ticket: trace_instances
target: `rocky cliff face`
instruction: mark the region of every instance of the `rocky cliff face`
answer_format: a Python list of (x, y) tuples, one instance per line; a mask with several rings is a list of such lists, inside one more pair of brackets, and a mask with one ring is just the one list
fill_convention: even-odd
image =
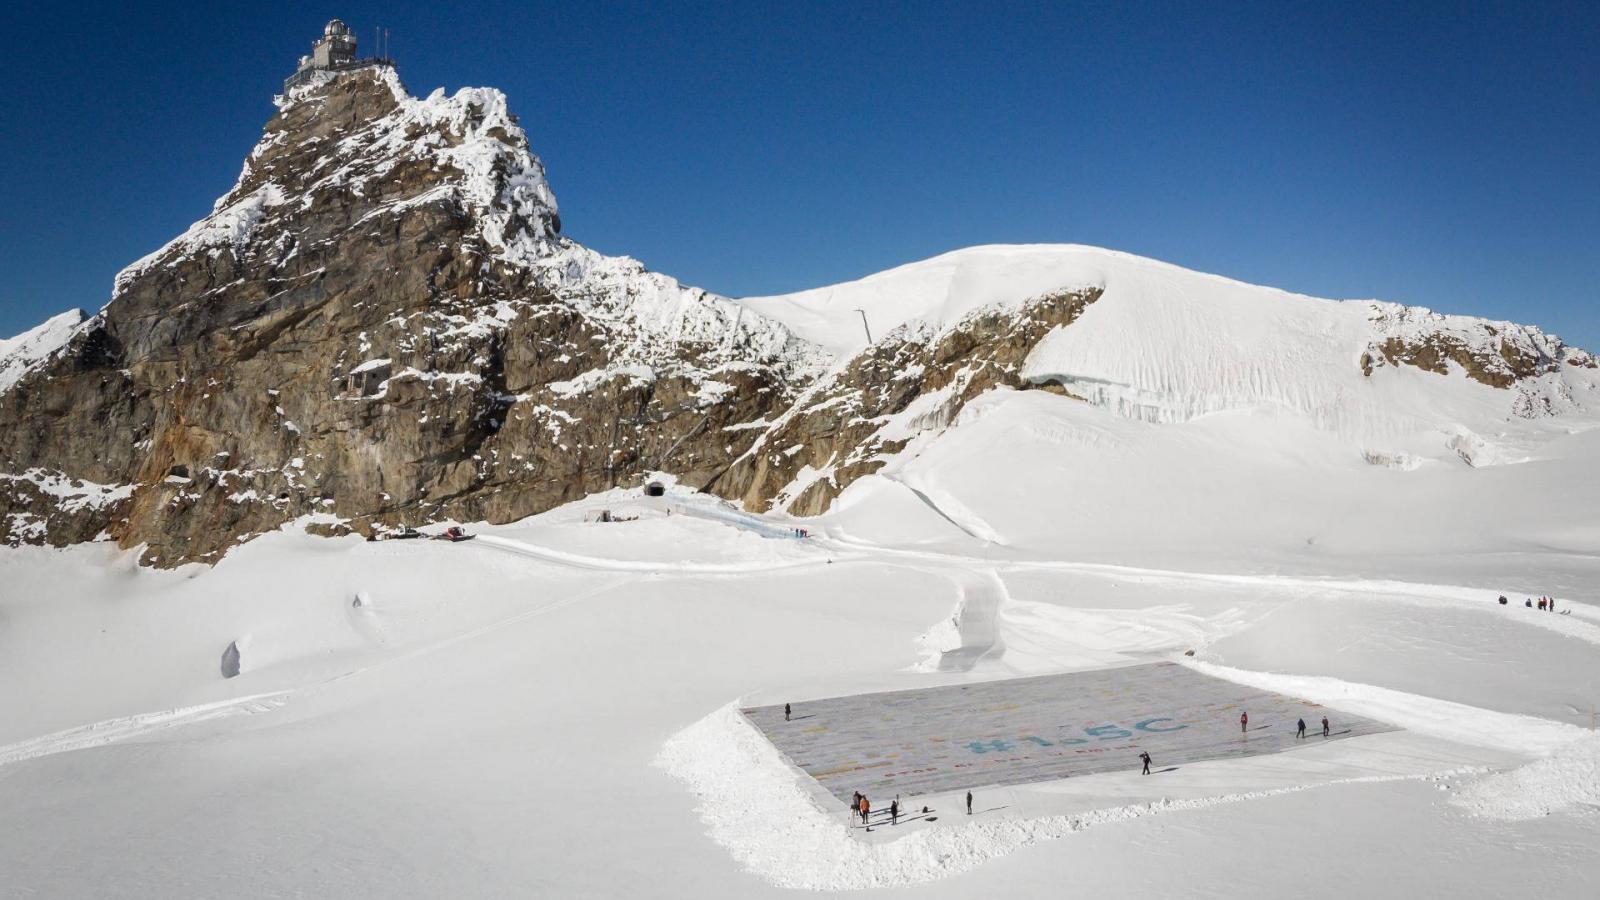
[[(506, 522), (661, 471), (752, 508), (819, 514), (850, 484), (938, 435), (975, 396), (996, 389), (1042, 389), (1114, 409), (1117, 389), (1142, 403), (1209, 410), (1193, 397), (1166, 397), (1211, 370), (1193, 360), (1197, 340), (1219, 329), (1206, 310), (1242, 308), (1222, 281), (1096, 250), (994, 250), (992, 267), (943, 281), (910, 271), (911, 298), (867, 278), (862, 295), (952, 313), (909, 318), (864, 351), (825, 351), (759, 311), (652, 274), (633, 260), (601, 256), (562, 236), (555, 198), (502, 94), (477, 88), (413, 99), (388, 68), (321, 74), (284, 97), (233, 187), (201, 222), (116, 277), (112, 301), (95, 317), (65, 316), (0, 347), (0, 542), (62, 545), (101, 538), (143, 549), (145, 563), (214, 562), (233, 545), (297, 519), (325, 532), (370, 532), (449, 519)], [(1596, 361), (1533, 329), (1375, 303), (1360, 331), (1361, 369), (1375, 385), (1401, 365), (1466, 377), (1521, 397), (1506, 407), (1517, 416), (1540, 416), (1576, 402), (1559, 372)], [(1295, 326), (1301, 352), (1336, 345), (1329, 365), (1357, 379), (1338, 326)], [(1012, 277), (1030, 286), (1007, 299), (950, 305), (960, 292)], [(1318, 408), (1326, 393), (1353, 394), (1309, 378), (1278, 406)], [(1228, 366), (1218, 377), (1244, 398), (1276, 396)], [(788, 306), (798, 329), (827, 311), (831, 288), (815, 307)], [(1075, 338), (1038, 366), (1041, 345), (1051, 336)], [(1270, 354), (1276, 347), (1252, 317), (1248, 335)], [(1048, 254), (1089, 262), (1057, 269), (1038, 260)], [(1161, 341), (1127, 339), (1162, 327)], [(1278, 299), (1259, 307), (1272, 322)]]
[(899, 327), (838, 370), (822, 379), (746, 453), (710, 486), (718, 493), (740, 499), (748, 508), (763, 509), (776, 505), (802, 516), (824, 512), (841, 491), (856, 479), (875, 472), (919, 435), (935, 433), (950, 423), (969, 400), (996, 387), (1029, 388), (1021, 374), (1024, 361), (1037, 344), (1054, 329), (1070, 325), (1101, 294), (1097, 288), (1051, 293), (1013, 308), (979, 309), (945, 330), (934, 330), (919, 322)]
[(498, 92), (478, 90), (420, 100), (407, 96), (391, 70), (375, 68), (324, 78), (283, 99), (235, 185), (205, 220), (117, 277), (113, 301), (0, 398), (0, 539), (66, 544), (105, 534), (125, 546), (147, 545), (145, 561), (161, 564), (213, 559), (240, 540), (311, 513), (357, 531), (444, 518), (512, 520), (669, 465), (691, 484), (708, 481), (747, 448), (761, 432), (743, 426), (779, 415), (821, 360), (782, 327), (624, 261), (598, 256), (560, 237), (556, 207), (539, 164)]

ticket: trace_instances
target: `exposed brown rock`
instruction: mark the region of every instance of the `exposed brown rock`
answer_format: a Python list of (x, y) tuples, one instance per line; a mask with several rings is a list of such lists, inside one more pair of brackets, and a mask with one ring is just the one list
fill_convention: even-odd
[[(559, 383), (609, 367), (639, 339), (587, 316), (541, 285), (534, 272), (505, 262), (484, 235), (484, 221), (453, 186), (467, 177), (425, 152), (393, 149), (400, 137), (421, 147), (457, 146), (466, 138), (448, 125), (395, 125), (395, 94), (374, 72), (356, 72), (332, 80), (274, 116), (238, 184), (219, 204), (219, 210), (272, 191), (247, 239), (194, 248), (177, 246), (125, 275), (110, 306), (58, 356), (0, 397), (0, 471), (48, 470), (106, 485), (134, 485), (132, 495), (115, 503), (64, 505), (26, 480), (0, 482), (0, 540), (72, 543), (106, 532), (124, 546), (148, 545), (144, 561), (160, 565), (213, 560), (239, 540), (306, 514), (330, 513), (357, 530), (450, 518), (509, 521), (638, 478), (643, 471), (670, 463), (691, 484), (708, 481), (748, 447), (759, 431), (723, 429), (778, 414), (794, 393), (771, 363), (731, 346), (686, 337), (669, 348), (674, 363), (649, 370), (650, 377), (607, 376), (576, 389)], [(506, 155), (494, 176), (506, 180), (528, 159), (522, 135), (496, 127)], [(512, 237), (552, 241), (553, 224), (521, 221)], [(742, 364), (720, 373), (717, 366), (736, 356)]]
[[(1024, 388), (1021, 366), (1036, 344), (1055, 328), (1071, 324), (1102, 292), (1094, 288), (1043, 295), (1018, 309), (981, 310), (940, 334), (902, 326), (882, 339), (839, 372), (803, 395), (791, 412), (764, 436), (754, 448), (709, 485), (719, 495), (738, 498), (747, 508), (759, 510), (780, 504), (799, 516), (824, 512), (839, 493), (856, 479), (876, 471), (908, 442), (885, 433), (893, 418), (919, 399), (944, 390), (947, 394), (921, 416), (926, 421), (898, 423), (903, 432), (947, 425), (972, 398), (997, 387)], [(827, 473), (803, 485), (795, 480), (808, 468)]]
[[(1509, 340), (1501, 339), (1494, 351), (1474, 346), (1456, 336), (1437, 333), (1414, 339), (1391, 337), (1383, 341), (1377, 348), (1389, 365), (1408, 365), (1439, 374), (1448, 374), (1448, 361), (1460, 365), (1469, 378), (1492, 387), (1505, 389), (1524, 379), (1556, 371), (1559, 364), (1557, 360), (1514, 345)], [(1374, 359), (1369, 351), (1361, 356), (1361, 366), (1364, 375), (1372, 375)]]

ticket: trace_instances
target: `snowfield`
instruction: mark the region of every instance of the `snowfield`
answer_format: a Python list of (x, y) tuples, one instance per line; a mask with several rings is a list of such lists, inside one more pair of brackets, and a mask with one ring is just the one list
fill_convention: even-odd
[[(1304, 555), (1300, 569), (1186, 571), (1074, 560), (1030, 548), (1021, 519), (991, 518), (1010, 546), (976, 542), (889, 479), (870, 479), (863, 494), (797, 539), (782, 518), (754, 517), (678, 489), (659, 499), (617, 490), (508, 527), (471, 526), (473, 542), (327, 540), (289, 529), (243, 546), (215, 567), (151, 572), (104, 545), (0, 552), (0, 652), (7, 663), (0, 707), (0, 850), (11, 887), (50, 897), (241, 896), (753, 896), (908, 885), (929, 896), (1033, 895), (1068, 882), (1119, 896), (1302, 893), (1399, 897), (1430, 888), (1482, 895), (1530, 889), (1558, 897), (1587, 896), (1600, 829), (1600, 745), (1586, 732), (1600, 658), (1600, 615), (1590, 594), (1562, 592), (1564, 615), (1496, 604), (1500, 578), (1479, 565), (1456, 584), (1318, 574)], [(735, 706), (1156, 660), (1184, 661), (1211, 675), (1328, 704), (1404, 729), (1273, 756), (1185, 765), (1156, 779), (1118, 773), (978, 791), (971, 819), (955, 794), (911, 798), (934, 813), (864, 833), (737, 714)], [(1592, 564), (1547, 552), (1542, 561), (1580, 583)], [(241, 646), (241, 675), (224, 680), (218, 666), (228, 644)], [(896, 521), (907, 540), (878, 542)], [(599, 509), (632, 521), (594, 522)]]
[[(1073, 286), (1103, 287), (1104, 295), (1027, 357), (1027, 375), (1067, 391), (991, 390), (950, 418), (904, 415), (905, 449), (848, 487), (824, 516), (756, 515), (673, 482), (661, 498), (623, 487), (508, 525), (466, 524), (473, 541), (324, 539), (305, 533), (306, 520), (241, 545), (215, 566), (152, 571), (111, 545), (0, 548), (0, 897), (760, 897), (888, 887), (930, 897), (1591, 896), (1600, 875), (1600, 743), (1593, 732), (1600, 682), (1600, 383), (1585, 354), (1535, 330), (1378, 303), (1308, 299), (1090, 247), (990, 247), (957, 252), (851, 283), (780, 298), (727, 301), (649, 279), (613, 315), (670, 336), (724, 327), (798, 368), (840, 365), (864, 346), (859, 308), (877, 339), (900, 324), (935, 332), (975, 310)], [(1184, 764), (1145, 778), (1136, 769), (1006, 787), (977, 784), (970, 818), (959, 793), (906, 797), (902, 824), (854, 828), (845, 809), (743, 719), (740, 707), (1159, 662), (1373, 719), (1398, 730), (1261, 756)], [(1360, 363), (1375, 346), (1426, 327), (1474, 344), (1493, 338), (1560, 364), (1518, 388), (1492, 388), (1461, 371)], [(552, 281), (571, 289), (643, 277), (624, 262), (569, 249)], [(65, 320), (4, 347), (0, 366), (25, 366), (64, 341), (76, 323)], [(40, 476), (30, 486), (94, 503), (122, 489)], [(1523, 605), (1549, 594), (1553, 612)]]

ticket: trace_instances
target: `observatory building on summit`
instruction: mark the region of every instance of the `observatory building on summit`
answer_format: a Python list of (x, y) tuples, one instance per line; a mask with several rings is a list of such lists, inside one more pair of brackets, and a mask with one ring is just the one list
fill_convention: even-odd
[(357, 40), (352, 30), (341, 20), (336, 18), (329, 21), (325, 27), (321, 38), (314, 42), (311, 54), (301, 57), (296, 72), (283, 83), (285, 91), (311, 80), (319, 72), (351, 70), (371, 66), (392, 65), (392, 61), (383, 56), (379, 56), (362, 59), (357, 59)]
[(347, 25), (337, 18), (330, 21), (325, 27), (323, 37), (314, 43), (312, 55), (302, 58), (300, 68), (330, 69), (348, 65), (354, 62), (357, 44), (356, 39)]

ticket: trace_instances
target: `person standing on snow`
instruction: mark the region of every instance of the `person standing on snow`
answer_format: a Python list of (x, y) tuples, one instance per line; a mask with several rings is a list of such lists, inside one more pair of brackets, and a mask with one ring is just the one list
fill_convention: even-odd
[(898, 798), (892, 802), (890, 807), (891, 821), (891, 825), (897, 825), (898, 815), (899, 810), (898, 805)]
[(1329, 721), (1326, 715), (1321, 718), (1322, 732), (1322, 736), (1325, 738), (1329, 737), (1330, 729)]
[(860, 792), (854, 792), (850, 806), (850, 810), (852, 817), (859, 814), (861, 801), (862, 798)]
[(966, 811), (968, 816), (972, 815), (973, 796), (972, 792), (968, 791), (966, 794)]
[(860, 803), (860, 813), (861, 819), (864, 825), (868, 823), (870, 807), (870, 802), (866, 796), (862, 795)]
[(1297, 731), (1296, 735), (1297, 739), (1304, 739), (1306, 736), (1306, 724), (1302, 718), (1299, 718), (1297, 724)]
[(786, 703), (784, 707), (784, 713), (786, 722), (790, 721), (792, 710), (790, 703)]
[(1242, 712), (1240, 718), (1241, 732), (1243, 733), (1247, 731), (1248, 719), (1248, 712)]
[(1152, 761), (1148, 752), (1142, 751), (1140, 755), (1143, 765), (1142, 775), (1146, 775), (1150, 774)]

